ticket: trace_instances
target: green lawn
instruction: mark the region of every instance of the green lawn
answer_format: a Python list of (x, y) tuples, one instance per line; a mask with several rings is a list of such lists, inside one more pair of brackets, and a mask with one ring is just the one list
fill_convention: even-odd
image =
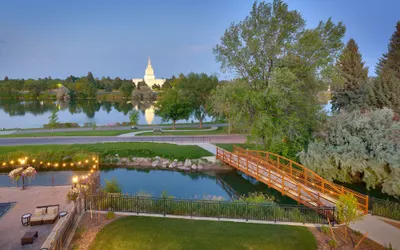
[[(0, 146), (0, 162), (6, 162), (17, 159), (20, 157), (27, 156), (31, 159), (40, 159), (44, 161), (61, 162), (68, 155), (73, 161), (84, 159), (91, 155), (95, 154), (100, 156), (100, 163), (108, 156), (115, 156), (116, 153), (121, 157), (152, 157), (159, 156), (165, 158), (183, 160), (188, 158), (191, 159), (195, 159), (207, 156), (212, 156), (212, 154), (204, 149), (194, 145), (180, 145), (165, 143), (124, 142), (118, 143), (107, 143), (85, 144), (61, 145), (33, 145), (11, 146)], [(0, 167), (0, 170), (5, 169)]]
[(137, 135), (140, 136), (156, 136), (154, 135), (161, 136), (182, 135), (203, 135), (222, 134), (227, 134), (226, 128), (220, 127), (216, 130), (208, 131), (186, 131), (188, 132), (183, 131), (178, 131), (180, 130), (200, 130), (199, 128), (195, 129), (191, 128), (180, 128), (175, 130), (178, 130), (177, 132), (163, 132), (162, 134), (158, 133), (150, 132), (145, 132)]
[(78, 131), (58, 132), (53, 132), (55, 133), (49, 132), (29, 133), (14, 134), (6, 135), (0, 135), (0, 138), (21, 137), (40, 137), (61, 136), (114, 136), (127, 133), (133, 132), (133, 130), (98, 130), (92, 131)]
[(224, 249), (228, 250), (245, 249), (268, 249), (272, 250), (277, 249), (281, 249), (312, 250), (317, 248), (315, 239), (310, 231), (304, 227), (273, 225), (251, 224), (230, 222), (202, 221), (178, 219), (128, 216), (121, 218), (105, 226), (97, 235), (90, 249), (93, 250), (111, 250), (138, 249), (177, 250), (181, 249), (190, 250)]
[(255, 149), (255, 145), (251, 144), (215, 144), (216, 146), (231, 152), (233, 151), (233, 147), (234, 145), (247, 149), (245, 148), (251, 149)]

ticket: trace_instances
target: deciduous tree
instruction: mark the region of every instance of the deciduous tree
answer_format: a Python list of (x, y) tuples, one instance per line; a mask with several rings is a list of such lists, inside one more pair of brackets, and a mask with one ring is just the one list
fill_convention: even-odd
[(188, 119), (192, 110), (191, 111), (190, 102), (182, 94), (182, 93), (175, 89), (170, 89), (162, 94), (160, 99), (155, 105), (156, 111), (155, 109), (155, 114), (161, 117), (163, 121), (173, 121), (173, 129), (175, 129), (175, 125), (177, 120), (184, 119)]

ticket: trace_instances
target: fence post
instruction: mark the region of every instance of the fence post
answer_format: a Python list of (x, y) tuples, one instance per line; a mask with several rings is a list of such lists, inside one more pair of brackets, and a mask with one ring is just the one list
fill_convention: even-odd
[(193, 216), (193, 200), (190, 200), (190, 215), (192, 219)]
[(218, 212), (217, 217), (219, 221), (220, 219), (220, 201), (218, 201)]
[(139, 214), (139, 204), (140, 200), (139, 202), (139, 196), (136, 196), (137, 200), (137, 207), (136, 205), (137, 209), (136, 208), (137, 212), (136, 210), (137, 214), (138, 216)]
[(164, 218), (166, 215), (166, 197), (164, 197)]
[(248, 216), (249, 218), (248, 213), (248, 203), (246, 200), (246, 221), (248, 221)]

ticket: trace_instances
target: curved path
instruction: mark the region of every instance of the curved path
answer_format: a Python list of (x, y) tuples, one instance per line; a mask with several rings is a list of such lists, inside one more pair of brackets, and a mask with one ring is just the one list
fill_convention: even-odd
[(31, 137), (9, 138), (0, 138), (0, 146), (27, 145), (56, 144), (90, 144), (95, 143), (118, 142), (163, 142), (186, 143), (243, 143), (247, 140), (245, 135), (205, 135), (203, 136), (141, 136), (127, 137), (105, 136), (75, 136), (53, 137)]
[[(186, 130), (161, 130), (164, 132), (172, 132), (176, 133), (183, 132), (204, 132), (211, 131), (215, 131), (219, 128), (217, 126), (213, 126), (207, 129), (188, 130), (184, 129)], [(138, 131), (124, 134), (118, 135), (116, 136), (119, 137), (131, 137), (139, 135), (145, 133), (153, 132), (153, 130), (145, 130), (143, 131)]]
[[(4, 131), (9, 135), (10, 131), (14, 134), (37, 133), (52, 132), (52, 130), (50, 129), (26, 129), (18, 130), (20, 129), (16, 129), (14, 130), (10, 130)], [(81, 131), (93, 131), (92, 127), (81, 127), (77, 128), (62, 128), (54, 129), (54, 132), (58, 132)], [(129, 130), (132, 128), (129, 126), (101, 126), (96, 128), (96, 132), (98, 130), (102, 131), (105, 130)], [(153, 128), (159, 129), (159, 128), (163, 129), (172, 128), (172, 125), (137, 125), (138, 129), (155, 129)], [(176, 128), (198, 128), (200, 124), (176, 124)], [(202, 125), (207, 126), (211, 126), (224, 127), (229, 125), (225, 123), (215, 124), (206, 124), (208, 123)]]

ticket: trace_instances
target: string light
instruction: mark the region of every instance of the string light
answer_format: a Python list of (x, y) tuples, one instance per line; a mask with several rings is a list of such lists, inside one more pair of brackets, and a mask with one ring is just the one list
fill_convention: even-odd
[(60, 165), (57, 163), (55, 163), (54, 166), (57, 167)]
[(14, 163), (13, 159), (12, 161), (10, 161), (11, 164), (15, 164)]
[(36, 160), (34, 159), (32, 159), (32, 161), (34, 164)]
[(64, 163), (61, 165), (64, 167), (67, 165)]
[(88, 160), (85, 160), (85, 163), (88, 163)]
[(41, 164), (44, 162), (40, 161), (40, 165)]
[(95, 157), (93, 157), (92, 159), (94, 162), (95, 158)]
[(6, 164), (4, 161), (2, 165), (5, 166)]
[(70, 163), (70, 166), (73, 166), (73, 163)]
[(49, 167), (51, 165), (49, 161), (47, 164)]
[(78, 163), (80, 166), (81, 162), (81, 161), (79, 161)]

